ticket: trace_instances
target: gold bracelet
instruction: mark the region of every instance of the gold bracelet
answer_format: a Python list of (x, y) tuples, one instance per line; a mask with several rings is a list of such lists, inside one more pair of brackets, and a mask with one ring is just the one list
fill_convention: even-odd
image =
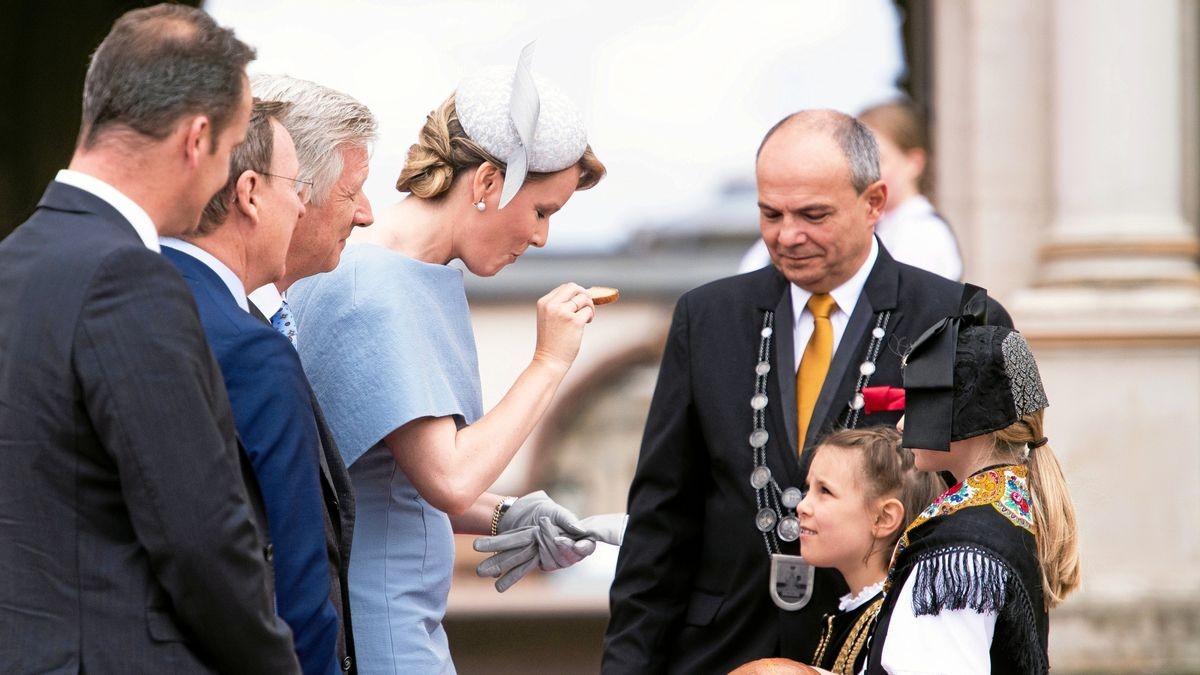
[(515, 496), (506, 496), (498, 503), (494, 509), (491, 521), (491, 536), (497, 536), (499, 523), (502, 517), (517, 499)]

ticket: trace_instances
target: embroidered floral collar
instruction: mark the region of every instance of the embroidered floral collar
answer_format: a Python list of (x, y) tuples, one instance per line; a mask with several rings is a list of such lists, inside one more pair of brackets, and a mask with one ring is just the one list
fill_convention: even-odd
[(1031, 499), (1028, 487), (1028, 469), (1022, 465), (1008, 465), (986, 469), (951, 487), (920, 514), (907, 526), (896, 547), (889, 566), (889, 582), (893, 575), (896, 563), (901, 553), (910, 543), (909, 533), (931, 519), (948, 515), (966, 508), (981, 506), (991, 506), (1015, 526), (1023, 528), (1036, 536), (1037, 532), (1032, 516)]

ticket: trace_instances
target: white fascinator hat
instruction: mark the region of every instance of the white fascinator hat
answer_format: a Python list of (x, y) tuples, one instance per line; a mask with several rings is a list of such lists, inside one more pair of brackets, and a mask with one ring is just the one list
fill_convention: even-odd
[(518, 193), (529, 172), (550, 173), (566, 169), (579, 161), (587, 147), (587, 137), (579, 111), (562, 90), (548, 81), (533, 74), (531, 68), (534, 43), (530, 43), (522, 50), (516, 67), (489, 67), (469, 76), (460, 83), (454, 95), (458, 118), (467, 136), (482, 148), (506, 164), (505, 179), (499, 203), (501, 209)]

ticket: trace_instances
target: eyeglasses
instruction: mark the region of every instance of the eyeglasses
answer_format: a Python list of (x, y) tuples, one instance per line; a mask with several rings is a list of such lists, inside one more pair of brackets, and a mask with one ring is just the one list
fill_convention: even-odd
[(299, 196), (302, 203), (307, 203), (311, 195), (314, 184), (312, 181), (303, 180), (297, 177), (288, 177), (266, 172), (258, 172), (262, 175), (274, 177), (288, 181), (292, 181), (292, 187)]

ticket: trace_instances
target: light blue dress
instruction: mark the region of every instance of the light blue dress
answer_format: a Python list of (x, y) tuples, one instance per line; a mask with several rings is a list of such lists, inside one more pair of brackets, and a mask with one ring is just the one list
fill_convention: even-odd
[(477, 359), (461, 270), (419, 262), (376, 245), (347, 246), (337, 270), (296, 282), (289, 291), (288, 303), (296, 316), (299, 331), (298, 350), (349, 472), (356, 495), (356, 516), (349, 572), (350, 600), (358, 670), (364, 674), (455, 673), (442, 623), (453, 566), (453, 536), (448, 516), (424, 501), (382, 441), (389, 432), (416, 418), (453, 416), (460, 427), (479, 419), (482, 409)]

